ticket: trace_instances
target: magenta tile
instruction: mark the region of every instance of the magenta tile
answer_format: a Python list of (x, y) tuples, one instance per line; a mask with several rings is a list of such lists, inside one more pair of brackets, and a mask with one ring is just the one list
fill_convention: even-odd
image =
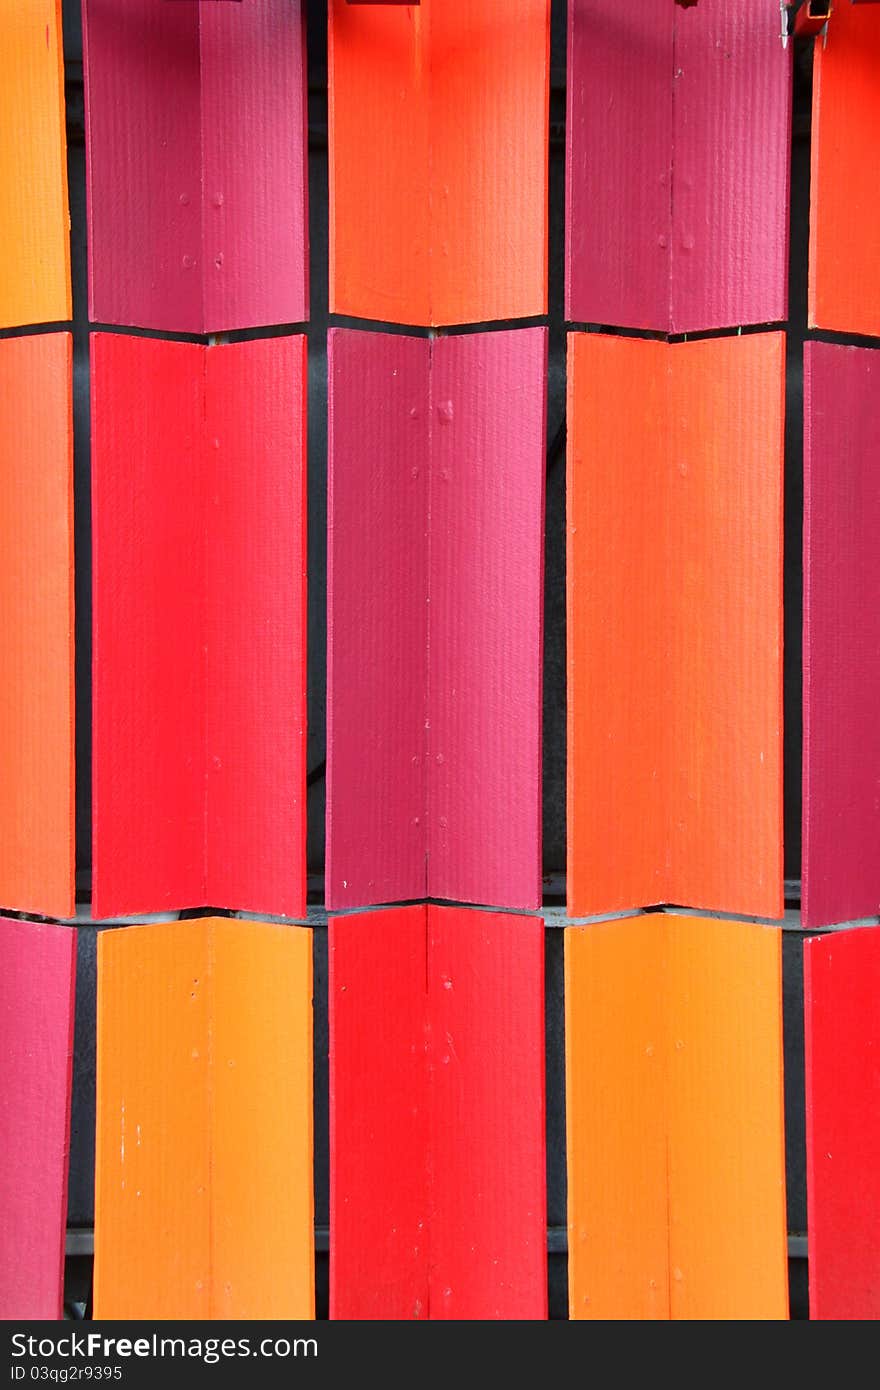
[(805, 346), (803, 761), (803, 923), (810, 928), (880, 913), (880, 719), (877, 714), (880, 685), (880, 567), (877, 562), (877, 537), (880, 530), (880, 351), (814, 342)]
[(786, 317), (792, 47), (782, 48), (779, 0), (759, 0), (749, 5), (707, 0), (692, 8), (643, 0), (617, 7), (600, 0), (569, 0), (566, 311), (569, 320), (675, 333), (781, 320)]
[(333, 909), (431, 896), (511, 907), (537, 907), (541, 896), (540, 774), (546, 329), (525, 329), (435, 339), (332, 329), (329, 348), (328, 677), (327, 894)]
[(301, 0), (244, 0), (234, 5), (195, 0), (84, 0), (89, 246), (90, 317), (97, 322), (203, 333), (306, 320), (308, 312), (307, 262), (305, 56)]

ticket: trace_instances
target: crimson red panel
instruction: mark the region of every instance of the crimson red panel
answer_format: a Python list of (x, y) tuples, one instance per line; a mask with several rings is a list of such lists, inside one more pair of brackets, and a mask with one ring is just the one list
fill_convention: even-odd
[(331, 920), (329, 927), (330, 1228), (332, 1245), (330, 1265), (330, 1309), (333, 1319), (423, 1319), (428, 1317), (429, 1215), (429, 1041), (426, 908), (420, 905)]
[(803, 867), (803, 921), (808, 928), (875, 915), (880, 909), (880, 721), (877, 717), (880, 682), (880, 567), (877, 562), (877, 537), (880, 526), (880, 490), (877, 473), (880, 456), (880, 351), (815, 342), (805, 344), (804, 500)]
[(833, 933), (804, 942), (808, 1227), (811, 1318), (823, 1320), (880, 1320), (880, 1009), (880, 929), (871, 928)]
[(525, 1319), (546, 1317), (546, 1219), (544, 1109), (543, 920), (425, 905), (333, 919), (330, 925), (331, 1316), (335, 1318)]
[(103, 917), (207, 904), (294, 916), (305, 909), (304, 636), (304, 338), (272, 339), (218, 348), (97, 334), (92, 339), (94, 625), (94, 912)]
[(61, 1317), (67, 1196), (67, 1167), (77, 933), (73, 929), (0, 918), (0, 1319), (56, 1319)]
[(198, 637), (203, 604), (201, 479), (202, 349), (197, 346), (112, 335), (92, 336), (93, 677), (93, 911), (99, 916), (173, 908), (204, 901), (203, 805), (205, 668)]
[(546, 330), (540, 328), (428, 339), (341, 330), (331, 331), (329, 357), (328, 719), (327, 894), (335, 909), (430, 895), (520, 909), (539, 906), (541, 891), (540, 788), (543, 514), (545, 455)]
[(542, 1319), (547, 1317), (544, 1075), (544, 919), (430, 906), (428, 910), (429, 1007), (431, 1024), (432, 1112), (431, 1162), (432, 1187), (430, 1306), (432, 1319)]

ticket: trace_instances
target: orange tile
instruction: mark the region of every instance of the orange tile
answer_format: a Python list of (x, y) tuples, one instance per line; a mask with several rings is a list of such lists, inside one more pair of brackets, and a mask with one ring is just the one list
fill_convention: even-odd
[(572, 1318), (639, 1320), (654, 1318), (729, 1320), (785, 1319), (788, 1315), (782, 1050), (781, 937), (779, 929), (748, 923), (651, 913), (566, 931), (566, 1045), (570, 1308)]
[(0, 694), (0, 907), (59, 917), (72, 916), (75, 904), (74, 824), (74, 600), (73, 577), (71, 339), (66, 333), (7, 338), (0, 341), (0, 661), (3, 669)]
[(782, 505), (784, 338), (778, 332), (680, 344), (579, 333), (570, 336), (568, 502), (568, 814), (569, 912), (581, 916), (666, 901), (750, 915), (780, 916), (783, 908), (781, 742), (782, 700)]
[(333, 312), (408, 324), (452, 324), (537, 315), (546, 311), (548, 99), (549, 95), (549, 0), (471, 0), (465, 5), (425, 0), (418, 6), (349, 5), (346, 0), (333, 0), (330, 8), (329, 91), (330, 179), (330, 299)]
[(827, 29), (815, 42), (814, 57), (809, 298), (809, 324), (836, 331), (880, 335), (880, 276), (876, 273), (880, 252), (880, 185), (876, 176), (880, 159), (880, 9), (870, 4), (855, 5), (845, 0), (835, 4)]
[(665, 917), (653, 914), (565, 931), (566, 1105), (570, 1317), (590, 1319), (665, 1319), (669, 1318), (667, 1198), (666, 1194), (667, 1128), (665, 1006), (667, 987), (662, 939), (666, 936)]
[(0, 327), (61, 321), (71, 318), (69, 234), (61, 13), (61, 0), (0, 0), (0, 132), (0, 233)]
[(99, 937), (95, 1309), (99, 1318), (190, 1318), (283, 1319), (313, 1317), (311, 932), (305, 929), (229, 919), (203, 918), (166, 924), (116, 929)]
[(747, 1320), (788, 1318), (788, 1294), (783, 1091), (781, 933), (777, 927), (691, 917), (668, 919), (667, 970), (671, 1008), (667, 1023), (669, 1173), (668, 1177), (671, 1316), (676, 1319)]

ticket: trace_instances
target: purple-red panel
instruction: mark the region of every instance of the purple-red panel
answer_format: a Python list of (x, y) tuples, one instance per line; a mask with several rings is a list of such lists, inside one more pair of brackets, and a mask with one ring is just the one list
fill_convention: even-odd
[(73, 1046), (76, 934), (71, 928), (0, 918), (0, 1318), (7, 1320), (59, 1319), (62, 1314), (71, 1074)]
[(805, 345), (804, 572), (803, 749), (803, 921), (808, 928), (880, 913), (880, 722), (877, 705), (880, 688), (880, 567), (876, 561), (880, 523), (880, 351), (814, 342)]
[(331, 1317), (338, 1319), (541, 1319), (547, 1314), (544, 1101), (543, 920), (436, 906), (419, 905), (330, 920)]
[(301, 0), (242, 0), (237, 4), (135, 0), (84, 0), (89, 246), (90, 316), (93, 321), (201, 333), (304, 320), (308, 315), (305, 48)]
[(543, 566), (547, 333), (540, 328), (435, 339), (431, 367), (431, 469), (429, 571), (428, 896), (520, 908), (538, 908), (541, 900), (541, 735), (543, 643)]
[(712, 0), (688, 7), (647, 0), (612, 6), (604, 0), (569, 0), (566, 316), (575, 321), (679, 332), (781, 320), (786, 317), (791, 85), (791, 45), (783, 49), (779, 0), (756, 0), (748, 5)]
[(328, 905), (338, 907), (423, 897), (427, 895), (426, 855), (427, 586), (429, 443), (427, 342), (405, 336), (331, 329), (328, 336), (327, 737), (326, 877)]
[(880, 1009), (880, 928), (866, 928), (827, 934), (804, 942), (804, 960), (808, 1226), (810, 1318), (824, 1320), (880, 1320)]
[(430, 895), (522, 909), (540, 904), (540, 767), (546, 331), (540, 328), (428, 339), (344, 330), (331, 330), (329, 361), (328, 671), (327, 903), (335, 909)]

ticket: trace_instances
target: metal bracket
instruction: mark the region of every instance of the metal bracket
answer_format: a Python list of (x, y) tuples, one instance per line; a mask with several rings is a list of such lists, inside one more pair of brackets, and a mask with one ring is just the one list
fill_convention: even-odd
[(819, 34), (827, 24), (832, 12), (832, 0), (801, 0), (797, 5), (789, 6), (789, 34), (799, 38), (812, 38)]

